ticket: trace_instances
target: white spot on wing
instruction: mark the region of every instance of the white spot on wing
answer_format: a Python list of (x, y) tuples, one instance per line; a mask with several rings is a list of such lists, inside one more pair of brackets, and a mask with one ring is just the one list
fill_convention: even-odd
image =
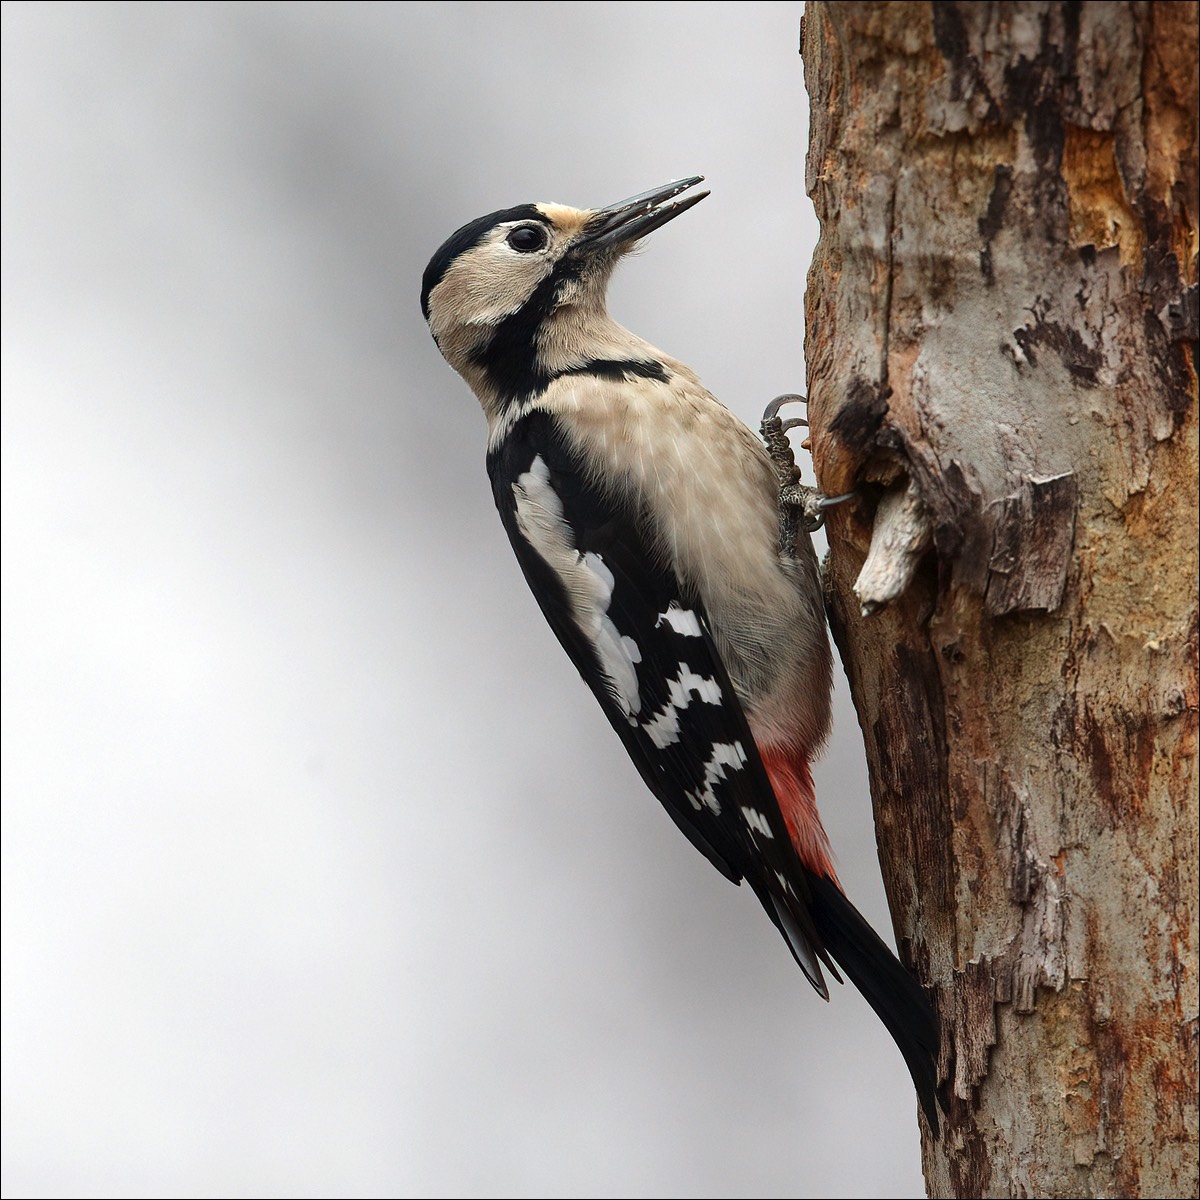
[(679, 740), (680, 728), (679, 714), (690, 705), (693, 692), (704, 703), (719, 705), (723, 702), (720, 688), (715, 680), (695, 674), (685, 663), (680, 663), (678, 673), (675, 678), (668, 681), (668, 698), (665, 707), (643, 726), (657, 748), (663, 749)]
[(584, 562), (603, 582), (610, 596), (615, 583), (615, 578), (601, 557), (594, 552), (588, 552), (583, 557)]
[(746, 761), (746, 755), (740, 742), (714, 744), (710, 761), (706, 764), (704, 783), (698, 791), (689, 794), (689, 798), (698, 812), (705, 805), (715, 814), (721, 813), (720, 804), (715, 795), (715, 785), (718, 780), (725, 778), (728, 769), (739, 770)]
[(522, 473), (513, 486), (518, 530), (559, 578), (565, 588), (574, 622), (595, 649), (611, 695), (631, 723), (641, 707), (635, 664), (641, 661), (641, 653), (634, 639), (621, 635), (607, 612), (616, 580), (600, 555), (595, 553), (579, 554), (572, 529), (565, 518), (561, 500), (551, 483), (549, 468), (540, 455), (534, 458), (529, 471)]
[(702, 632), (694, 610), (680, 608), (673, 600), (665, 612), (659, 615), (656, 625), (661, 626), (664, 622), (669, 625), (674, 632), (683, 636), (694, 637), (701, 637)]
[(752, 831), (757, 834), (773, 839), (773, 833), (764, 815), (756, 809), (742, 806), (741, 811), (744, 818)]

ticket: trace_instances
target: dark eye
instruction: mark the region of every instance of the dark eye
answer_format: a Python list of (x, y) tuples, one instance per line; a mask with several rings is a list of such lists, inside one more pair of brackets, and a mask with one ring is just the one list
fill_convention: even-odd
[(526, 253), (536, 251), (544, 248), (548, 240), (547, 233), (541, 225), (522, 225), (510, 231), (507, 237), (508, 244), (515, 250)]

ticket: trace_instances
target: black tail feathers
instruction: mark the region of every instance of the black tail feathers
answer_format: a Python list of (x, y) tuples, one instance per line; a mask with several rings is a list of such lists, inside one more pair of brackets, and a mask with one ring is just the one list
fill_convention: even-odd
[(808, 872), (813, 923), (828, 951), (874, 1010), (895, 1041), (909, 1069), (921, 1106), (936, 1137), (938, 1129), (937, 1064), (940, 1042), (938, 1019), (923, 990), (831, 879)]

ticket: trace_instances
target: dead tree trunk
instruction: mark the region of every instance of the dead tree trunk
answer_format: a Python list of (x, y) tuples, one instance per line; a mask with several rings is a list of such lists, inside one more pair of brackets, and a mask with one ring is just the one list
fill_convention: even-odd
[(861, 495), (829, 516), (829, 606), (865, 737), (884, 875), (901, 946), (934, 993), (943, 1022), (948, 1114), (938, 1141), (925, 1130), (924, 1167), (932, 1196), (1189, 1196), (1197, 1193), (1197, 235), (1197, 6), (1193, 3), (809, 3), (802, 44), (813, 115), (807, 181), (823, 230), (809, 279), (807, 351), (814, 458), (823, 491)]

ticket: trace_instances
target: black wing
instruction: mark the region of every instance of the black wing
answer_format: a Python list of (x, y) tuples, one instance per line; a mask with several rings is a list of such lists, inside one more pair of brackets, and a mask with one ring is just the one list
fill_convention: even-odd
[(645, 782), (686, 836), (729, 880), (749, 882), (815, 988), (827, 996), (818, 959), (837, 975), (812, 921), (808, 875), (796, 855), (741, 706), (715, 648), (700, 598), (687, 594), (649, 534), (648, 522), (590, 479), (551, 415), (535, 411), (520, 420), (487, 459), (497, 508), (528, 582), (548, 622), (599, 702)]

